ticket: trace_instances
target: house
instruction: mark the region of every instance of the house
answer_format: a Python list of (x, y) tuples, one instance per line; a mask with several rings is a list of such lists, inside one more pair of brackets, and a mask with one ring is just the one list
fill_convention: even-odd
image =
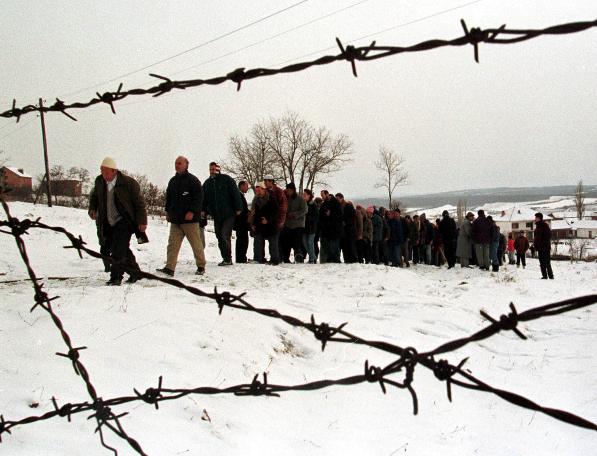
[(552, 221), (552, 238), (557, 239), (571, 238), (586, 239), (592, 239), (597, 238), (597, 220), (590, 220), (566, 219), (564, 220), (558, 220)]
[[(51, 190), (52, 194), (56, 196), (79, 197), (82, 195), (82, 183), (80, 180), (68, 179), (63, 179), (59, 180), (51, 180)], [(45, 181), (43, 181), (41, 192), (45, 194), (47, 185)]]
[(5, 196), (10, 200), (28, 200), (31, 198), (32, 188), (32, 177), (24, 173), (23, 168), (18, 168), (3, 166), (0, 170), (0, 181), (5, 188), (10, 189), (10, 192)]
[[(498, 215), (492, 215), (493, 219), (500, 228), (502, 234), (506, 235), (522, 231), (526, 233), (530, 241), (533, 239), (533, 235), (535, 215), (536, 211), (527, 207), (513, 207), (506, 210), (502, 210)], [(544, 220), (551, 226), (552, 219), (550, 216), (544, 214)]]

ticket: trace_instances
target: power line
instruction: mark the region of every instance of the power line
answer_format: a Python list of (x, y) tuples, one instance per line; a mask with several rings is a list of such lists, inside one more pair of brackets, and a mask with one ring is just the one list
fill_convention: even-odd
[(264, 21), (296, 7), (310, 0), (302, 0), (300, 1), (252, 22), (197, 45), (193, 47), (145, 66), (96, 84), (61, 95), (58, 97), (65, 97), (73, 95), (113, 82), (117, 81), (134, 74), (171, 60), (188, 53), (213, 43)]
[(331, 12), (286, 30), (270, 36), (264, 39), (227, 53), (211, 59), (169, 74), (173, 76), (192, 69), (208, 64), (250, 48), (264, 43), (312, 24), (328, 18), (340, 13), (369, 1), (370, 0), (362, 0), (342, 8)]
[[(169, 76), (174, 76), (195, 68), (212, 63), (250, 48), (264, 43), (312, 24), (328, 18), (367, 2), (371, 0), (361, 0), (350, 5), (331, 12), (301, 24), (268, 37), (262, 40), (255, 42), (243, 47), (211, 59), (204, 61), (169, 74)], [(128, 106), (147, 102), (151, 100), (141, 100), (123, 104), (122, 106)], [(140, 86), (150, 85), (156, 81), (148, 81)]]
[(8, 133), (0, 137), (0, 141), (1, 140), (10, 136), (23, 128), (31, 123), (36, 120), (39, 116), (35, 116), (35, 117), (24, 123), (20, 125), (16, 128)]
[[(389, 31), (404, 27), (454, 11), (483, 1), (485, 0), (476, 0), (437, 12), (406, 22), (369, 34), (349, 40), (347, 42), (354, 42), (362, 40), (385, 33)], [(312, 52), (276, 64), (271, 66), (279, 66), (300, 59), (325, 52), (333, 49), (337, 49), (337, 47), (332, 46)]]

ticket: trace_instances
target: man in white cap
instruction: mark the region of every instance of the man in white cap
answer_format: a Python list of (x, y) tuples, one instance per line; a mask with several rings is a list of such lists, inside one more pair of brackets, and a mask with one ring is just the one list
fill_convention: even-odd
[(119, 171), (115, 160), (107, 156), (102, 162), (100, 168), (101, 174), (96, 177), (93, 189), (90, 194), (89, 215), (96, 222), (98, 229), (98, 237), (104, 253), (109, 254), (112, 260), (110, 268), (110, 279), (105, 285), (120, 286), (125, 270), (129, 275), (127, 282), (134, 283), (140, 278), (134, 274), (140, 269), (130, 248), (130, 239), (133, 233), (144, 234), (147, 226), (147, 217), (146, 206), (137, 181)]

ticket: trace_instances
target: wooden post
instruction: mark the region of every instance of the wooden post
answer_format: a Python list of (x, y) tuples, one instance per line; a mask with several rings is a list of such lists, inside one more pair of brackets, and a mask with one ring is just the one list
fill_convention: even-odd
[(39, 100), (42, 135), (44, 154), (45, 165), (46, 189), (48, 203), (48, 207), (52, 207), (51, 196), (51, 184), (47, 146), (46, 134), (43, 107), (43, 102), (41, 98)]

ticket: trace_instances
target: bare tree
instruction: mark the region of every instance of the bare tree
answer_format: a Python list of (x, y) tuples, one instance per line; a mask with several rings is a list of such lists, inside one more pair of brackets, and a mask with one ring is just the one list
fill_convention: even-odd
[(575, 193), (575, 203), (577, 214), (577, 218), (581, 221), (583, 217), (585, 212), (585, 193), (583, 184), (582, 179), (578, 182)]
[(239, 179), (246, 180), (252, 187), (256, 181), (262, 181), (264, 175), (269, 174), (276, 174), (276, 164), (275, 159), (269, 147), (269, 130), (267, 125), (263, 122), (259, 122), (252, 127), (250, 135), (246, 138), (242, 138), (237, 135), (231, 137), (229, 141), (229, 158), (222, 161), (222, 167), (224, 171), (235, 176)]
[(335, 137), (324, 127), (315, 128), (297, 114), (290, 112), (280, 119), (270, 118), (268, 122), (261, 121), (254, 125), (249, 136), (245, 139), (234, 135), (230, 140), (228, 159), (223, 160), (223, 169), (229, 173), (252, 183), (263, 178), (264, 174), (272, 174), (277, 179), (286, 182), (295, 182), (300, 193), (305, 188), (310, 188), (319, 183), (318, 179), (325, 175), (338, 171), (344, 163), (350, 160), (352, 144), (346, 136), (341, 134)]
[(404, 168), (404, 159), (394, 151), (383, 146), (379, 146), (379, 160), (375, 162), (375, 167), (382, 173), (382, 177), (380, 179), (375, 185), (376, 188), (386, 188), (388, 195), (388, 207), (392, 207), (392, 197), (394, 192), (399, 185), (405, 184), (408, 178), (408, 174)]

